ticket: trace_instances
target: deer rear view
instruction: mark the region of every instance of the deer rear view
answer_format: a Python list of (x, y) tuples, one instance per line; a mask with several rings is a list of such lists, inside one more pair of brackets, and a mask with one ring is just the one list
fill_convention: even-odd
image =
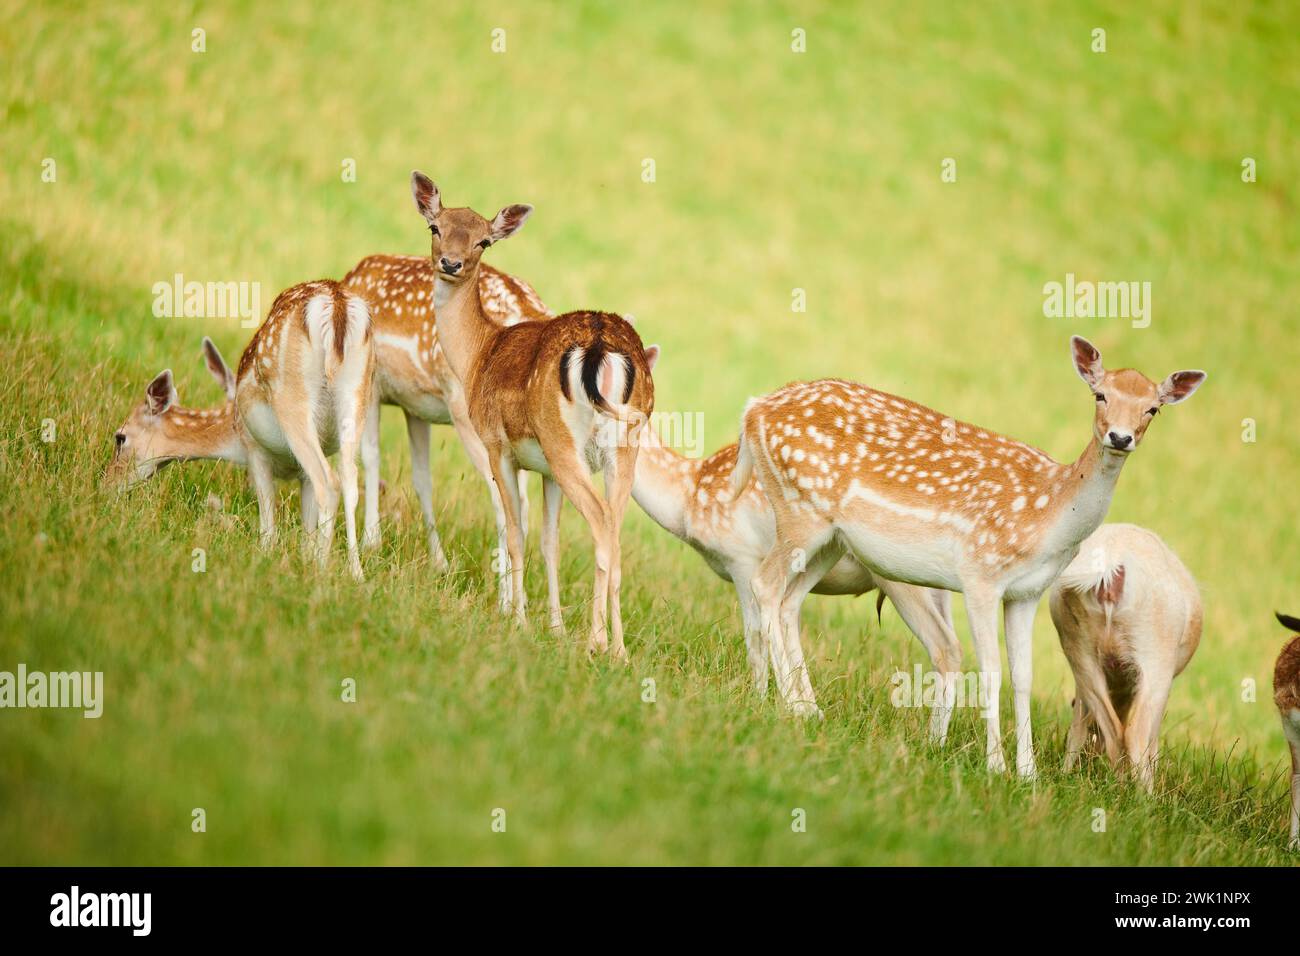
[(1143, 787), (1152, 791), (1159, 752), (1159, 732), (1173, 679), (1183, 671), (1199, 644), (1202, 626), (1202, 609), (1199, 591), (1190, 572), (1154, 532), (1129, 524), (1106, 524), (1090, 535), (1050, 589), (1049, 610), (1076, 684), (1072, 722), (1067, 739), (1066, 770), (1074, 768), (1093, 728), (1099, 733), (1108, 758), (1116, 767), (1124, 753)]
[[(169, 369), (150, 382), (145, 397), (115, 434), (114, 454), (105, 477), (132, 485), (147, 479), (171, 461), (214, 457), (246, 466), (258, 500), (260, 535), (264, 547), (275, 539), (275, 479), (294, 478), (301, 482), (302, 518), (307, 545), (323, 566), (328, 560), (341, 489), (344, 507), (350, 573), (359, 580), (363, 578), (357, 544), (355, 515), (358, 498), (357, 455), (363, 438), (377, 446), (377, 420), (367, 420), (374, 366), (370, 318), (364, 301), (328, 279), (296, 285), (280, 293), (242, 354), (237, 372), (233, 374), (210, 339), (203, 339), (204, 362), (226, 392), (227, 402), (216, 409), (181, 408)], [(338, 451), (340, 481), (326, 458)]]
[[(544, 486), (543, 550), (550, 594), (557, 594), (558, 512), (562, 495), (570, 499), (589, 526), (595, 545), (595, 576), (589, 650), (611, 650), (616, 659), (626, 658), (620, 604), (620, 530), (634, 478), (639, 433), (653, 410), (653, 383), (640, 338), (627, 321), (608, 312), (569, 312), (545, 322), (527, 322), (503, 328), (491, 322), (484, 313), (479, 290), (480, 259), (485, 248), (514, 234), (532, 213), (530, 205), (505, 206), (491, 222), (468, 208), (444, 208), (437, 185), (417, 171), (411, 179), (414, 202), (430, 228), (435, 273), (434, 299), (442, 348), (456, 377), (464, 386), (471, 424), (486, 451), (490, 469), (505, 509), (515, 619), (525, 621), (522, 530), (520, 525), (518, 468), (541, 472)], [(605, 498), (598, 496), (590, 476), (601, 469), (605, 474)], [(552, 627), (560, 625), (560, 608), (553, 598), (550, 614)]]

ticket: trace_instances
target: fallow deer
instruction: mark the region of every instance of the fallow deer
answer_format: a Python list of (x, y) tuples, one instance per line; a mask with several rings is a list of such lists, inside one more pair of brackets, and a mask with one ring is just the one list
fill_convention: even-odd
[(1176, 371), (1157, 385), (1135, 370), (1106, 371), (1094, 346), (1077, 336), (1072, 339), (1073, 364), (1093, 395), (1095, 410), (1091, 439), (1074, 464), (1061, 464), (1028, 445), (952, 419), (910, 401), (841, 379), (792, 384), (746, 406), (733, 488), (740, 489), (755, 472), (776, 514), (777, 542), (754, 578), (762, 635), (771, 642), (778, 683), (806, 680), (798, 634), (776, 622), (789, 619), (789, 606), (848, 550), (880, 578), (963, 592), (980, 670), (988, 768), (996, 773), (1006, 770), (997, 716), (1001, 680), (996, 610), (1003, 604), (1015, 707), (1018, 772), (1034, 776), (1030, 710), (1032, 625), (1039, 598), (1105, 517), (1121, 468), (1162, 406), (1186, 400), (1206, 378), (1202, 371)]
[(1159, 752), (1159, 732), (1173, 679), (1184, 670), (1200, 642), (1203, 611), (1198, 588), (1190, 572), (1154, 532), (1129, 524), (1103, 524), (1082, 543), (1077, 554), (1052, 585), (1049, 596), (1049, 611), (1074, 677), (1076, 689), (1071, 726), (1067, 737), (1065, 769), (1074, 769), (1094, 727), (1098, 732), (1108, 758), (1116, 767), (1124, 754), (1144, 789), (1153, 790)]
[[(554, 601), (558, 514), (562, 494), (570, 499), (588, 524), (594, 539), (596, 564), (589, 650), (610, 650), (616, 659), (626, 659), (620, 604), (621, 571), (620, 529), (634, 477), (639, 435), (653, 409), (653, 385), (640, 337), (626, 320), (609, 312), (569, 312), (545, 322), (527, 322), (501, 328), (486, 317), (479, 294), (480, 257), (487, 247), (516, 233), (533, 211), (529, 205), (506, 206), (490, 221), (467, 208), (444, 208), (436, 185), (420, 172), (412, 172), (412, 197), (430, 229), (440, 343), (453, 373), (465, 388), (471, 425), (486, 449), (489, 466), (505, 509), (514, 616), (524, 622), (526, 599), (523, 587), (523, 538), (520, 526), (518, 468), (542, 473), (544, 491), (543, 556), (547, 563), (551, 626), (560, 624), (560, 609)], [(596, 494), (590, 474), (605, 471), (605, 499)]]
[[(1289, 849), (1300, 850), (1300, 636), (1296, 636), (1284, 647), (1277, 660), (1274, 673), (1274, 700), (1280, 715), (1291, 758), (1290, 797), (1290, 826)], [(1291, 632), (1300, 634), (1300, 618), (1277, 613), (1277, 620)]]
[[(741, 609), (748, 660), (756, 691), (764, 695), (768, 682), (769, 653), (759, 634), (758, 613), (751, 582), (762, 560), (773, 547), (776, 532), (773, 512), (756, 480), (733, 496), (728, 480), (736, 465), (737, 445), (733, 443), (702, 459), (686, 458), (665, 445), (651, 426), (642, 431), (632, 496), (652, 520), (699, 552), (713, 572), (734, 585)], [(950, 593), (876, 578), (864, 565), (846, 554), (811, 587), (812, 593), (855, 596), (879, 589), (923, 644), (938, 674), (960, 670), (961, 651), (952, 622)], [(946, 736), (951, 707), (945, 701), (934, 708), (930, 730), (932, 738), (942, 742)], [(652, 371), (660, 353), (658, 345), (646, 349), (647, 363)], [(810, 685), (802, 690), (807, 700), (815, 701)]]
[[(505, 515), (482, 443), (471, 427), (463, 388), (452, 372), (439, 344), (433, 297), (435, 271), (428, 256), (372, 255), (360, 261), (341, 281), (345, 289), (366, 299), (372, 319), (376, 358), (375, 388), (371, 414), (378, 418), (378, 404), (396, 405), (404, 411), (411, 456), (412, 479), (425, 523), (430, 556), (436, 570), (444, 571), (449, 567), (435, 524), (430, 466), (430, 424), (453, 424), (474, 467), (489, 485), (496, 518), (499, 553), (506, 554)], [(498, 325), (511, 325), (524, 321), (542, 321), (555, 317), (529, 284), (483, 263), (479, 275), (479, 294), (485, 316)], [(369, 467), (366, 474), (367, 517), (377, 505), (378, 468), (372, 481)], [(503, 561), (498, 572), (501, 602), (508, 605), (511, 578)], [(526, 485), (520, 481), (521, 525), (528, 527)], [(367, 522), (367, 544), (377, 544), (378, 523), (373, 532)]]
[[(204, 339), (204, 361), (226, 391), (227, 401), (217, 409), (181, 408), (170, 369), (150, 382), (145, 397), (118, 431), (107, 477), (134, 485), (171, 461), (213, 457), (247, 466), (258, 501), (261, 541), (268, 546), (275, 538), (274, 479), (298, 478), (302, 486), (302, 519), (308, 543), (323, 565), (328, 559), (341, 486), (346, 522), (349, 568), (354, 578), (363, 579), (354, 520), (357, 502), (357, 457), (361, 442), (375, 440), (367, 414), (373, 382), (372, 330), (365, 302), (328, 279), (297, 285), (281, 293), (242, 355), (237, 376), (231, 373), (212, 341)], [(336, 478), (325, 456), (338, 452), (340, 478)]]

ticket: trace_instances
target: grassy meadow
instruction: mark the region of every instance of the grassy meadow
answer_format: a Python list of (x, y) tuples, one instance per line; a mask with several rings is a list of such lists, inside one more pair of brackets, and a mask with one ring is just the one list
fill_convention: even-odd
[[(740, 3), (80, 4), (0, 2), (0, 508), (0, 669), (103, 671), (104, 716), (36, 709), (0, 711), (0, 864), (1286, 864), (1285, 746), (1271, 701), (1271, 667), (1283, 640), (1272, 610), (1300, 612), (1295, 487), (1300, 439), (1292, 417), (1298, 343), (1300, 10), (1285, 2), (951, 4)], [(623, 538), (629, 667), (588, 660), (583, 649), (593, 559), (586, 532), (570, 506), (562, 527), (566, 639), (546, 634), (536, 478), (527, 577), (534, 628), (518, 631), (496, 613), (491, 505), (450, 427), (433, 430), (438, 523), (455, 572), (437, 577), (426, 556), (400, 412), (384, 411), (383, 544), (354, 585), (341, 556), (323, 576), (298, 555), (296, 487), (282, 486), (281, 547), (258, 549), (256, 502), (242, 474), (220, 463), (177, 464), (124, 497), (99, 490), (116, 429), (157, 371), (172, 367), (184, 405), (217, 405), (221, 394), (199, 360), (200, 337), (211, 334), (233, 364), (249, 335), (236, 318), (155, 318), (152, 285), (173, 279), (260, 283), (262, 310), (288, 284), (343, 274), (366, 253), (429, 251), (406, 184), (414, 167), (432, 174), (450, 205), (537, 207), (525, 229), (485, 258), (532, 283), (552, 309), (603, 308), (634, 314), (641, 336), (664, 347), (655, 378), (659, 411), (703, 414), (705, 451), (734, 440), (743, 402), (794, 379), (838, 375), (870, 383), (1073, 459), (1088, 441), (1093, 401), (1069, 364), (1068, 335), (1088, 335), (1112, 366), (1136, 366), (1152, 378), (1199, 366), (1210, 379), (1190, 402), (1162, 413), (1124, 471), (1109, 517), (1154, 528), (1201, 581), (1206, 612), (1202, 648), (1172, 690), (1158, 792), (1135, 792), (1098, 761), (1069, 776), (1059, 770), (1073, 684), (1044, 606), (1035, 630), (1036, 782), (987, 775), (978, 712), (958, 711), (946, 750), (924, 743), (925, 711), (890, 706), (890, 675), (926, 659), (890, 607), (877, 624), (872, 599), (810, 598), (805, 644), (825, 721), (805, 724), (751, 693), (733, 590), (632, 505)], [(1043, 285), (1077, 279), (1151, 282), (1151, 321), (1045, 318)], [(959, 609), (966, 667), (975, 660)]]

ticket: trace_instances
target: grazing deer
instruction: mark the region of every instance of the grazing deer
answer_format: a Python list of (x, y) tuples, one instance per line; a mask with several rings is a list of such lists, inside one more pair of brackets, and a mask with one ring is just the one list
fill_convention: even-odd
[[(1300, 850), (1300, 636), (1296, 636), (1286, 645), (1278, 657), (1274, 673), (1274, 700), (1280, 715), (1291, 758), (1290, 799), (1291, 807), (1289, 849)], [(1300, 634), (1300, 618), (1277, 613), (1277, 620), (1291, 632)]]
[[(347, 294), (338, 283), (324, 280), (297, 285), (281, 293), (243, 353), (237, 375), (231, 373), (212, 341), (204, 338), (204, 360), (227, 394), (227, 402), (215, 410), (181, 408), (170, 370), (165, 370), (148, 385), (145, 397), (116, 433), (114, 456), (108, 471), (109, 479), (125, 479), (129, 487), (150, 477), (170, 461), (209, 458), (228, 460), (247, 467), (258, 499), (260, 534), (264, 546), (274, 541), (274, 479), (297, 478), (301, 481), (303, 528), (322, 565), (327, 562), (341, 487), (346, 519), (349, 569), (356, 579), (362, 580), (354, 515), (358, 498), (356, 457), (363, 439), (372, 440), (367, 414), (372, 386), (374, 359), (369, 316), (363, 299)], [(325, 456), (338, 452), (340, 479), (335, 476)]]
[(770, 642), (779, 685), (800, 681), (804, 665), (797, 633), (778, 627), (804, 588), (836, 563), (846, 549), (878, 576), (917, 585), (963, 592), (981, 674), (988, 768), (996, 773), (1006, 770), (997, 717), (1001, 681), (996, 610), (1003, 604), (1016, 717), (1018, 773), (1034, 775), (1030, 712), (1032, 624), (1039, 598), (1105, 517), (1121, 468), (1162, 406), (1186, 400), (1206, 377), (1202, 371), (1176, 371), (1158, 385), (1135, 370), (1106, 371), (1094, 346), (1076, 336), (1071, 341), (1075, 368), (1092, 393), (1095, 409), (1091, 440), (1073, 465), (1060, 464), (1035, 448), (862, 385), (838, 380), (793, 384), (746, 406), (733, 488), (742, 489), (754, 471), (776, 515), (777, 543), (760, 567), (754, 585), (763, 637)]
[(1184, 670), (1200, 642), (1202, 622), (1200, 593), (1190, 572), (1154, 532), (1129, 524), (1104, 524), (1089, 536), (1049, 590), (1049, 611), (1075, 679), (1076, 690), (1071, 727), (1067, 736), (1065, 770), (1073, 770), (1094, 726), (1099, 731), (1108, 759), (1117, 767), (1123, 752), (1145, 789), (1152, 791), (1159, 752), (1159, 732), (1173, 679)]
[[(776, 532), (773, 512), (757, 483), (752, 481), (737, 494), (730, 493), (729, 478), (736, 465), (737, 445), (733, 443), (702, 459), (686, 458), (665, 445), (651, 426), (642, 431), (632, 497), (657, 524), (698, 551), (715, 574), (734, 585), (741, 609), (748, 660), (756, 690), (764, 695), (768, 681), (769, 655), (759, 633), (758, 611), (751, 582), (762, 560), (773, 547)], [(946, 591), (928, 589), (877, 578), (853, 557), (845, 555), (811, 586), (813, 593), (854, 596), (879, 589), (882, 597), (888, 597), (925, 648), (937, 673), (959, 671), (962, 653), (952, 623), (950, 594)], [(951, 701), (937, 705), (931, 719), (930, 736), (941, 742), (946, 739)], [(661, 351), (656, 345), (646, 349), (647, 363), (652, 372)], [(798, 697), (816, 703), (810, 683)]]
[[(471, 426), (482, 442), (505, 510), (514, 613), (519, 622), (525, 621), (526, 598), (523, 586), (523, 538), (520, 525), (518, 469), (522, 468), (543, 474), (544, 512), (542, 547), (551, 595), (550, 620), (553, 627), (560, 624), (556, 570), (560, 495), (568, 497), (588, 524), (594, 540), (596, 565), (589, 650), (610, 650), (616, 659), (626, 659), (620, 605), (620, 529), (634, 477), (638, 436), (653, 409), (653, 385), (642, 342), (630, 324), (616, 314), (572, 311), (545, 322), (527, 322), (501, 328), (486, 317), (479, 294), (480, 258), (485, 248), (514, 234), (532, 213), (529, 205), (508, 205), (490, 221), (467, 208), (445, 208), (433, 181), (413, 171), (411, 193), (430, 229), (435, 278), (434, 295), (441, 346), (453, 373), (465, 389)], [(590, 478), (593, 471), (605, 471), (605, 500), (598, 496)]]
[[(428, 256), (371, 255), (360, 261), (342, 280), (344, 288), (366, 300), (372, 318), (376, 359), (375, 390), (370, 412), (377, 420), (379, 403), (400, 406), (405, 416), (412, 463), (412, 480), (423, 515), (431, 559), (436, 569), (444, 572), (449, 566), (435, 526), (430, 465), (430, 424), (453, 424), (474, 467), (488, 483), (496, 517), (499, 553), (506, 554), (505, 515), (482, 443), (470, 425), (464, 390), (450, 368), (438, 340), (433, 293), (435, 271)], [(524, 321), (542, 321), (555, 317), (528, 283), (483, 264), (479, 274), (479, 292), (484, 314), (497, 325), (511, 325)], [(372, 479), (368, 463), (366, 471), (367, 518), (373, 505), (377, 514), (378, 467)], [(508, 606), (511, 578), (503, 562), (498, 573), (501, 601)], [(528, 528), (526, 485), (520, 481), (521, 525)], [(368, 520), (366, 544), (378, 544), (378, 521), (372, 534)]]

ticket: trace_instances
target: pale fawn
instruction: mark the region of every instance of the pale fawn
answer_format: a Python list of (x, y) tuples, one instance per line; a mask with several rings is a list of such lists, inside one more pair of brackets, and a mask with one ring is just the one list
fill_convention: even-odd
[(1107, 371), (1094, 346), (1076, 336), (1070, 342), (1075, 369), (1091, 391), (1095, 408), (1091, 439), (1074, 464), (1059, 464), (1040, 450), (868, 387), (839, 379), (793, 384), (748, 404), (742, 420), (741, 445), (732, 488), (741, 488), (755, 472), (776, 515), (777, 542), (754, 578), (762, 635), (771, 643), (779, 683), (806, 680), (797, 628), (790, 629), (791, 609), (847, 549), (879, 577), (964, 593), (980, 674), (988, 769), (997, 773), (1006, 770), (997, 715), (1001, 682), (997, 611), (1003, 605), (1015, 707), (1018, 773), (1034, 776), (1030, 709), (1032, 624), (1040, 597), (1106, 515), (1120, 470), (1161, 407), (1186, 400), (1206, 378), (1202, 371), (1177, 371), (1158, 384), (1134, 370)]
[[(412, 480), (422, 512), (430, 557), (436, 571), (450, 568), (435, 524), (430, 463), (430, 424), (453, 424), (472, 464), (489, 486), (496, 520), (499, 553), (506, 554), (505, 513), (490, 470), (485, 449), (471, 427), (464, 389), (452, 371), (440, 346), (433, 293), (436, 272), (428, 256), (374, 255), (362, 259), (342, 280), (344, 288), (366, 300), (372, 318), (376, 359), (375, 386), (370, 415), (377, 417), (379, 404), (397, 405), (404, 412), (412, 464)], [(479, 293), (484, 313), (491, 322), (503, 326), (525, 321), (544, 321), (554, 317), (531, 286), (522, 280), (482, 264), (479, 274)], [(498, 563), (498, 588), (502, 605), (509, 605), (511, 578), (504, 562)], [(367, 466), (366, 496), (368, 517), (372, 506), (377, 510), (378, 468), (373, 479)], [(521, 525), (528, 527), (526, 486), (520, 481)], [(378, 521), (373, 532), (367, 522), (367, 543), (378, 543)]]
[[(573, 503), (590, 528), (595, 546), (595, 570), (589, 650), (609, 650), (616, 659), (626, 659), (621, 612), (621, 525), (634, 478), (638, 438), (653, 409), (653, 384), (640, 337), (626, 320), (609, 312), (569, 312), (545, 322), (526, 322), (503, 328), (491, 322), (484, 313), (479, 291), (480, 259), (485, 248), (514, 234), (532, 213), (529, 205), (506, 206), (490, 221), (468, 208), (444, 208), (438, 188), (427, 176), (413, 171), (411, 182), (414, 202), (430, 229), (440, 343), (452, 370), (465, 389), (471, 425), (486, 449), (489, 466), (505, 508), (514, 615), (524, 622), (526, 601), (523, 585), (523, 537), (520, 523), (518, 469), (542, 473), (544, 493), (542, 549), (547, 571), (551, 627), (561, 627), (557, 574), (558, 517), (562, 494)], [(605, 471), (605, 498), (598, 496), (590, 476)]]
[[(1290, 794), (1290, 826), (1289, 849), (1300, 850), (1300, 636), (1296, 636), (1283, 648), (1276, 662), (1274, 674), (1274, 700), (1279, 712), (1291, 759)], [(1277, 620), (1292, 633), (1300, 634), (1300, 618), (1277, 613)]]
[[(761, 638), (752, 581), (761, 562), (773, 547), (776, 531), (774, 514), (757, 480), (749, 482), (739, 493), (732, 494), (728, 480), (735, 467), (738, 447), (734, 442), (701, 459), (686, 458), (665, 445), (651, 426), (642, 431), (632, 497), (657, 524), (695, 549), (714, 573), (733, 584), (740, 605), (748, 660), (756, 691), (763, 695), (768, 683), (770, 654)], [(855, 558), (846, 554), (810, 588), (816, 594), (857, 596), (878, 589), (892, 604), (923, 646), (938, 674), (960, 670), (961, 651), (952, 621), (950, 593), (877, 578)], [(952, 707), (948, 701), (937, 703), (931, 719), (930, 736), (940, 742), (945, 741)], [(810, 683), (785, 703), (815, 699)], [(647, 362), (652, 372), (661, 352), (658, 345), (646, 349)], [(778, 686), (783, 694), (793, 688)]]
[(1202, 605), (1196, 582), (1185, 566), (1154, 532), (1131, 524), (1104, 524), (1089, 536), (1049, 590), (1049, 610), (1063, 650), (1073, 673), (1076, 687), (1072, 722), (1067, 736), (1065, 769), (1073, 770), (1094, 728), (1113, 767), (1125, 757), (1144, 789), (1153, 790), (1159, 752), (1159, 734), (1173, 679), (1184, 670), (1199, 645), (1202, 627)]
[[(117, 432), (108, 477), (132, 485), (149, 477), (170, 461), (217, 457), (246, 466), (258, 500), (260, 537), (265, 546), (275, 540), (275, 478), (296, 478), (301, 482), (302, 516), (307, 543), (322, 565), (328, 561), (341, 489), (345, 515), (349, 571), (362, 580), (355, 520), (358, 497), (357, 458), (366, 429), (374, 365), (371, 324), (364, 300), (346, 293), (338, 283), (322, 279), (282, 291), (241, 356), (237, 374), (232, 374), (210, 339), (204, 339), (204, 359), (227, 393), (227, 403), (216, 409), (181, 408), (169, 369), (150, 382), (145, 397)], [(325, 457), (338, 451), (338, 478)]]

